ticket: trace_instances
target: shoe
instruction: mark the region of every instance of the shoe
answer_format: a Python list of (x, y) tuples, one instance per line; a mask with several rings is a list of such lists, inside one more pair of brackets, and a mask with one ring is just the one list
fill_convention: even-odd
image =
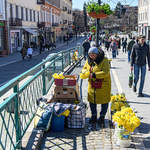
[(133, 91), (136, 92), (136, 86), (133, 86)]
[(97, 116), (92, 116), (90, 120), (89, 119), (89, 123), (96, 123), (97, 121)]
[(98, 123), (100, 124), (104, 124), (104, 116), (100, 116), (99, 120), (98, 118)]
[(138, 97), (144, 97), (144, 95), (140, 92), (139, 91)]

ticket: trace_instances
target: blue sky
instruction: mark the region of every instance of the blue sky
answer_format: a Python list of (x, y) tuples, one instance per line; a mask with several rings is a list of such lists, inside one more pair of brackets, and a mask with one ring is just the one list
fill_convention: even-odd
[[(116, 3), (119, 2), (121, 2), (123, 6), (124, 5), (129, 5), (130, 4), (132, 6), (138, 6), (138, 0), (101, 0), (102, 2), (106, 2), (110, 5), (112, 9), (116, 7)], [(73, 2), (73, 9), (76, 8), (83, 10), (83, 6), (84, 2), (88, 2), (88, 0), (72, 0)], [(94, 0), (96, 2), (99, 0)]]

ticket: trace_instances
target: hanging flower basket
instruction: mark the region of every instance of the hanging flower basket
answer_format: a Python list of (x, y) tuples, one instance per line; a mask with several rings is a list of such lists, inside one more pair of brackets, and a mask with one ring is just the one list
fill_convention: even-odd
[(102, 12), (98, 14), (95, 13), (97, 12), (90, 12), (89, 15), (90, 17), (100, 19), (104, 19), (108, 17), (110, 15), (105, 14)]
[(96, 32), (97, 31), (93, 29), (93, 30), (90, 31), (96, 33)]

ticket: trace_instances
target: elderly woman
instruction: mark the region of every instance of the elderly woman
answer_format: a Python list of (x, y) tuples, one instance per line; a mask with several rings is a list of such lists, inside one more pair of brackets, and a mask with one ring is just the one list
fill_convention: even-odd
[[(94, 123), (97, 122), (97, 104), (101, 104), (101, 108), (100, 117), (98, 120), (98, 123), (103, 124), (104, 124), (104, 119), (108, 108), (108, 104), (111, 98), (111, 87), (110, 68), (108, 58), (104, 57), (104, 52), (101, 50), (99, 50), (95, 47), (91, 47), (88, 52), (88, 58), (83, 68), (82, 69), (82, 73), (84, 73), (88, 71), (90, 71), (90, 73), (88, 83), (88, 99), (90, 106), (92, 116), (90, 120), (89, 121), (90, 123)], [(102, 86), (97, 88), (92, 85), (93, 82), (98, 79), (102, 79)], [(101, 84), (98, 82), (96, 82), (96, 84)]]

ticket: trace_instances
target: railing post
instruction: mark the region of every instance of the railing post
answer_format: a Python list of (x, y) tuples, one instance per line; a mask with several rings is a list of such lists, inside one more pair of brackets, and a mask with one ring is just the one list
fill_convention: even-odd
[(62, 72), (64, 68), (63, 63), (63, 51), (62, 54)]
[(55, 74), (55, 59), (54, 57), (53, 69), (53, 70)]
[[(20, 139), (21, 135), (21, 129), (20, 114), (20, 105), (19, 90), (19, 85), (17, 85), (19, 84), (15, 85), (13, 89), (14, 93), (17, 93), (17, 97), (14, 103), (15, 107), (14, 105), (14, 111), (15, 123), (16, 137), (16, 141), (17, 143)], [(17, 149), (20, 149), (21, 150), (22, 143), (20, 142), (17, 147)]]
[(47, 94), (46, 93), (46, 88), (45, 75), (45, 63), (43, 66), (44, 71), (42, 76), (43, 84), (43, 95)]
[(70, 55), (70, 49), (69, 51), (69, 66), (71, 63), (71, 55), (70, 57), (71, 53)]

